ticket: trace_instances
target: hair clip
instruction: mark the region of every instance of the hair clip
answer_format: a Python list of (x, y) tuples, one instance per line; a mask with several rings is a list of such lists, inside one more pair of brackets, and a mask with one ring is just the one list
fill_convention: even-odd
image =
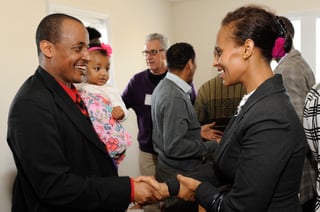
[(276, 21), (277, 25), (280, 30), (280, 35), (278, 36), (285, 37), (287, 33), (287, 32), (285, 24), (283, 22), (279, 17), (280, 16), (276, 16)]

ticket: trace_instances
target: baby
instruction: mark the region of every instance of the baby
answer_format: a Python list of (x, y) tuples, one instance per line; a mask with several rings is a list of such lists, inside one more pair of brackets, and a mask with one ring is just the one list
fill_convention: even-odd
[(122, 100), (119, 92), (114, 88), (106, 83), (109, 79), (110, 59), (112, 51), (111, 47), (103, 43), (99, 44), (95, 44), (88, 49), (90, 54), (90, 60), (87, 67), (85, 79), (83, 83), (77, 85), (77, 88), (87, 108), (91, 120), (95, 129), (101, 140), (105, 145), (109, 155), (113, 158), (116, 165), (119, 165), (124, 158), (126, 149), (131, 145), (131, 137), (121, 124), (127, 117), (128, 112)]

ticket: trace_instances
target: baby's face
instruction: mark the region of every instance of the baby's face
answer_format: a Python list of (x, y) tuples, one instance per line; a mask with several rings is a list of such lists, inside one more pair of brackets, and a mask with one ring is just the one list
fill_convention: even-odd
[(95, 50), (90, 52), (90, 60), (87, 67), (86, 74), (86, 82), (90, 84), (100, 85), (104, 85), (109, 80), (109, 76), (110, 62), (109, 57), (101, 54), (99, 51)]

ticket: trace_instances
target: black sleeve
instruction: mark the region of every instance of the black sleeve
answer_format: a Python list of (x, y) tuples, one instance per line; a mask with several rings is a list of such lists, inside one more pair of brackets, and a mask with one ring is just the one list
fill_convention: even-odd
[(219, 190), (211, 184), (207, 182), (202, 182), (198, 187), (196, 191), (196, 199), (199, 204), (206, 209), (207, 212), (222, 212), (221, 206), (222, 200), (223, 202), (225, 192)]

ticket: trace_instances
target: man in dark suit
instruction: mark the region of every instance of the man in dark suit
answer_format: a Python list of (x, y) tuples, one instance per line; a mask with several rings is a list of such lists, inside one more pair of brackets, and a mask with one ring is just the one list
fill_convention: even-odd
[(146, 203), (155, 201), (158, 193), (145, 183), (135, 181), (129, 177), (119, 177), (115, 166), (104, 145), (99, 139), (87, 115), (86, 108), (81, 106), (77, 91), (72, 83), (81, 83), (89, 58), (87, 47), (89, 39), (87, 30), (79, 19), (63, 14), (54, 14), (46, 16), (40, 23), (36, 33), (36, 41), (39, 59), (39, 66), (32, 77), (27, 79), (16, 94), (9, 111), (7, 140), (13, 154), (17, 169), (17, 174), (13, 189), (12, 212), (35, 211), (43, 212), (62, 211), (125, 211), (130, 202)]

